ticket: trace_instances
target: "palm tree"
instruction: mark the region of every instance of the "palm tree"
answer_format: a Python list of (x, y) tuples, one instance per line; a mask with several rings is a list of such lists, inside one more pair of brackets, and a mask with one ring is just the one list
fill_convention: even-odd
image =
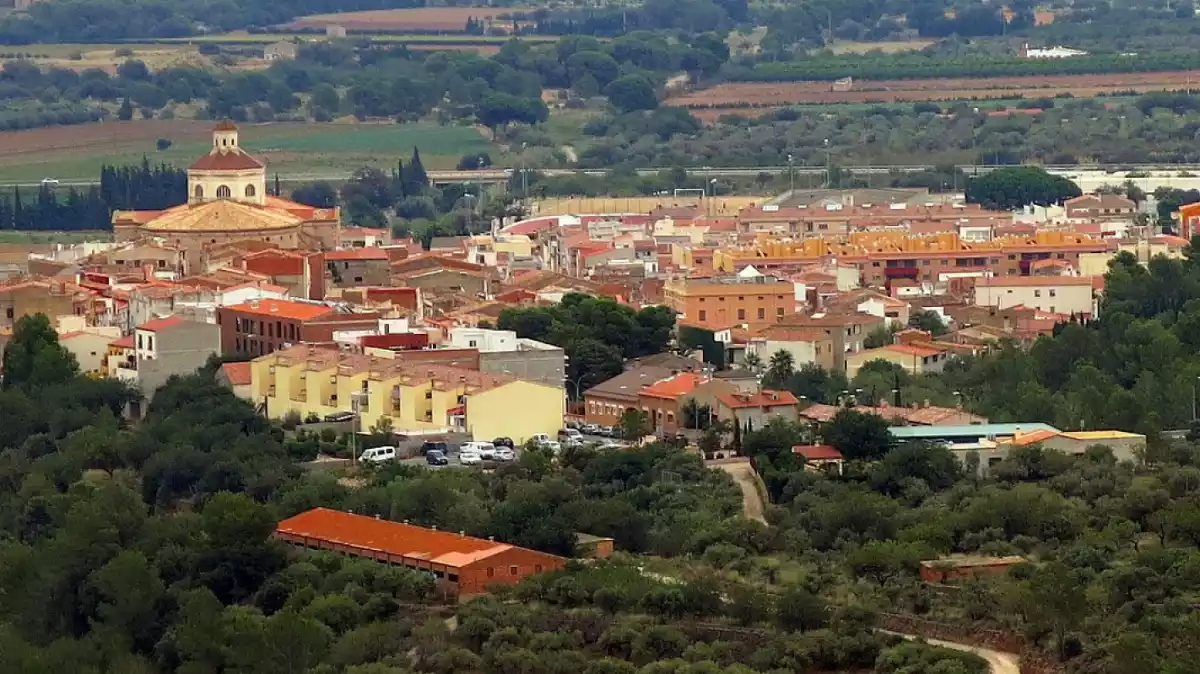
[(794, 365), (794, 357), (789, 351), (781, 349), (772, 355), (764, 378), (764, 385), (770, 388), (775, 388), (783, 386), (795, 374)]
[(746, 367), (753, 372), (757, 373), (762, 363), (757, 353), (752, 352), (745, 355), (743, 361)]

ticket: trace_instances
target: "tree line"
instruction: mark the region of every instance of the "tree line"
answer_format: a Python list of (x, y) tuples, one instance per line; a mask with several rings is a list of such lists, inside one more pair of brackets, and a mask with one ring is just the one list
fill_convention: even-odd
[(111, 215), (114, 210), (161, 210), (187, 202), (187, 179), (185, 171), (163, 164), (152, 166), (145, 157), (139, 166), (101, 166), (100, 183), (81, 190), (73, 186), (64, 189), (47, 183), (41, 184), (36, 190), (23, 192), (19, 186), (14, 186), (9, 194), (0, 196), (0, 229), (69, 231), (78, 230), (111, 230)]

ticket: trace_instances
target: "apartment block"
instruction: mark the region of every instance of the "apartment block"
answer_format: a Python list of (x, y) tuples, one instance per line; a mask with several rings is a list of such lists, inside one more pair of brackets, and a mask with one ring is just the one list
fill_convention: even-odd
[(994, 307), (1001, 310), (1019, 306), (1066, 315), (1091, 316), (1095, 313), (1095, 301), (1092, 279), (1083, 277), (1051, 276), (1033, 276), (1029, 277), (997, 277), (976, 279), (974, 290), (974, 303), (978, 306)]
[(109, 376), (123, 381), (139, 389), (146, 400), (152, 399), (154, 392), (172, 376), (191, 374), (206, 363), (209, 358), (220, 352), (220, 331), (217, 325), (186, 320), (180, 317), (173, 316), (149, 321), (137, 326), (133, 333), (110, 343), (105, 368)]
[(832, 341), (833, 347), (833, 369), (840, 371), (846, 371), (847, 358), (863, 350), (863, 342), (870, 333), (886, 326), (885, 318), (866, 314), (850, 312), (819, 312), (810, 314), (796, 314), (784, 317), (780, 322), (780, 327), (795, 328), (819, 332)]
[(0, 329), (11, 329), (20, 318), (40, 313), (50, 317), (52, 322), (57, 316), (94, 316), (96, 311), (93, 294), (73, 283), (55, 279), (38, 279), (18, 278), (0, 286)]
[(391, 261), (387, 252), (380, 248), (354, 248), (328, 252), (324, 254), (327, 270), (335, 287), (386, 286), (391, 285)]
[(721, 329), (737, 324), (763, 324), (774, 323), (795, 310), (795, 290), (792, 283), (769, 276), (758, 276), (747, 278), (733, 276), (714, 278), (670, 280), (663, 285), (664, 303), (675, 311), (681, 319), (692, 325), (713, 329)]
[(251, 389), (255, 400), (265, 401), (267, 414), (278, 419), (289, 412), (322, 417), (335, 412), (357, 412), (363, 429), (378, 425), (387, 419), (394, 431), (414, 435), (463, 431), (482, 441), (506, 435), (520, 444), (539, 432), (552, 435), (561, 427), (566, 404), (563, 389), (504, 375), (428, 363), (410, 363), (399, 360), (343, 353), (335, 349), (296, 345), (251, 361)]
[(222, 352), (228, 354), (263, 355), (298, 344), (321, 344), (334, 342), (334, 331), (361, 330), (373, 330), (379, 325), (380, 314), (374, 312), (352, 313), (320, 303), (265, 299), (217, 309), (217, 322), (220, 327)]
[(566, 358), (564, 350), (560, 347), (524, 338), (518, 338), (515, 332), (475, 328), (454, 328), (449, 331), (448, 348), (477, 349), (479, 353), (480, 370), (487, 372), (509, 374), (525, 380), (539, 382), (554, 386), (561, 386), (564, 380)]

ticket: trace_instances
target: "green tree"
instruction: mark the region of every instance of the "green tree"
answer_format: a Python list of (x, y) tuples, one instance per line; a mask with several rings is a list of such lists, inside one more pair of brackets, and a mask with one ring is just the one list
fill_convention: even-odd
[(847, 555), (847, 563), (855, 575), (870, 577), (882, 587), (891, 580), (904, 573), (911, 573), (917, 570), (921, 555), (918, 549), (912, 544), (890, 541), (869, 541), (855, 549)]
[(1011, 210), (1034, 204), (1045, 206), (1058, 203), (1081, 194), (1079, 187), (1068, 179), (1050, 174), (1040, 167), (1028, 166), (1000, 168), (970, 179), (966, 189), (967, 202), (981, 204), (989, 208)]
[(621, 416), (618, 424), (621, 431), (621, 436), (628, 440), (637, 440), (649, 434), (652, 430), (648, 416), (644, 411), (629, 409), (624, 412)]
[(878, 415), (860, 412), (847, 408), (843, 408), (837, 412), (831, 420), (822, 426), (821, 433), (825, 441), (835, 447), (848, 459), (877, 459), (883, 457), (892, 445), (892, 439), (887, 422)]
[(638, 74), (631, 74), (616, 79), (605, 87), (604, 92), (613, 106), (622, 112), (629, 112), (643, 110), (651, 110), (657, 107), (659, 103), (654, 85), (646, 76)]
[(12, 336), (4, 346), (3, 357), (3, 388), (8, 389), (20, 389), (25, 390), (62, 384), (72, 379), (79, 372), (75, 356), (59, 344), (58, 337), (47, 316), (39, 313), (20, 317), (15, 324)]
[(771, 355), (763, 380), (764, 388), (778, 389), (786, 387), (795, 373), (794, 366), (794, 358), (790, 351), (781, 349)]

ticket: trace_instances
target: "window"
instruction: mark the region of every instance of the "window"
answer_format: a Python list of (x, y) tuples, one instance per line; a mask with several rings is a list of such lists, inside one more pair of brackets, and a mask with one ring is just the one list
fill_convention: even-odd
[(488, 567), (486, 571), (486, 575), (489, 579), (490, 578), (494, 577), (494, 568), (492, 567)]
[(512, 565), (514, 566), (510, 566), (510, 575), (514, 576), (518, 575), (518, 566)]
[(6, 307), (6, 318), (9, 319), (13, 319), (14, 317), (14, 310), (12, 307), (8, 307), (7, 309)]
[(1041, 297), (1041, 290), (1039, 289), (1035, 289), (1034, 292), (1034, 297)]
[(758, 308), (757, 315), (758, 319), (765, 319), (765, 308)]
[(356, 283), (360, 283), (363, 281), (363, 277), (359, 276), (357, 276), (353, 278)]
[(1056, 297), (1056, 289), (1051, 289), (1047, 292), (1049, 292), (1049, 297)]
[(204, 191), (202, 185), (196, 185), (193, 192), (195, 198), (200, 199), (204, 197)]
[(137, 348), (142, 350), (143, 346), (143, 339), (142, 335), (139, 334), (137, 337)]
[(217, 188), (216, 194), (217, 198), (231, 198), (231, 190), (227, 185), (222, 185)]
[(539, 573), (543, 571), (543, 566), (539, 564), (536, 564), (534, 568), (535, 569), (535, 573)]
[(246, 185), (244, 193), (246, 197), (256, 197), (256, 191), (254, 185)]
[(876, 261), (871, 263), (873, 267), (878, 267), (880, 266), (880, 262)]
[(782, 318), (784, 315), (784, 308), (778, 306), (777, 311), (777, 317)]
[(429, 390), (425, 392), (425, 399), (427, 400), (431, 400), (432, 398), (432, 390)]
[(149, 350), (153, 350), (154, 348), (153, 336), (151, 335), (152, 336), (147, 336), (147, 349)]
[(738, 320), (745, 320), (745, 309), (738, 308), (737, 313)]
[(698, 318), (701, 322), (702, 321), (706, 320), (706, 313), (703, 309), (698, 312)]

